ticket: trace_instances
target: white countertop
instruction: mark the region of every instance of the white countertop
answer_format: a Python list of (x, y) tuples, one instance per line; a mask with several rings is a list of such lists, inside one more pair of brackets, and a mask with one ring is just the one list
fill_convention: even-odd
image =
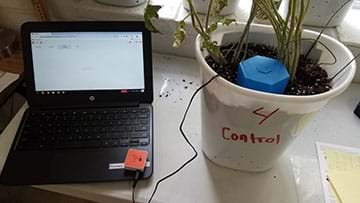
[[(278, 203), (310, 202), (303, 194), (308, 194), (318, 202), (323, 202), (322, 189), (320, 182), (319, 169), (316, 154), (315, 141), (321, 141), (355, 147), (360, 147), (360, 121), (352, 112), (360, 100), (360, 85), (353, 84), (346, 92), (332, 101), (320, 112), (316, 115), (314, 119), (305, 129), (303, 133), (284, 154), (270, 171), (262, 173), (244, 173), (218, 166), (208, 160), (201, 151), (200, 112), (199, 96), (195, 100), (184, 126), (185, 131), (199, 153), (198, 158), (173, 177), (162, 183), (159, 188), (152, 202), (200, 202), (213, 203), (217, 202)], [(153, 58), (154, 64), (154, 150), (154, 172), (152, 178), (139, 182), (136, 191), (136, 202), (147, 202), (154, 188), (156, 181), (178, 168), (185, 161), (192, 156), (192, 150), (183, 139), (178, 128), (186, 106), (191, 95), (200, 83), (198, 65), (194, 59), (155, 54)], [(33, 186), (43, 189), (100, 202), (122, 202), (131, 201), (131, 182), (112, 182), (110, 183), (76, 184), (53, 185)], [(0, 168), (2, 168), (13, 138), (25, 107), (23, 108), (0, 136)], [(295, 180), (293, 170), (294, 165), (303, 176), (301, 180)], [(163, 94), (159, 97), (161, 89)]]

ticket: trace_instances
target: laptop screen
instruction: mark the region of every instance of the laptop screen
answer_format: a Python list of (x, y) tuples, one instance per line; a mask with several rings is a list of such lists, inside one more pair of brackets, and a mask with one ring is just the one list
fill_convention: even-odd
[(133, 92), (143, 92), (145, 88), (144, 73), (143, 41), (142, 32), (30, 32), (35, 90), (37, 94), (66, 94), (67, 92), (80, 91), (115, 90), (119, 90), (124, 93)]

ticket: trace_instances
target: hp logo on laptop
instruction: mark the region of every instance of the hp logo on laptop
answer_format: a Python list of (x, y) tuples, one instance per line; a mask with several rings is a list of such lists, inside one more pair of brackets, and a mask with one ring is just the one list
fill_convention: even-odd
[(95, 97), (94, 96), (90, 96), (89, 99), (89, 101), (95, 101)]

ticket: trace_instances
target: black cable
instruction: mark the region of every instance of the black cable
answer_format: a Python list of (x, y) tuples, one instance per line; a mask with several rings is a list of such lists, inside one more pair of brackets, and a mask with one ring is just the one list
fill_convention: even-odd
[(135, 203), (135, 189), (139, 179), (140, 175), (141, 172), (138, 170), (137, 170), (135, 175), (134, 180), (132, 187), (132, 203)]
[(307, 52), (304, 57), (306, 59), (309, 55), (322, 35), (332, 20), (338, 13), (341, 10), (349, 3), (352, 1), (350, 0), (349, 0), (345, 2), (334, 12), (332, 14), (328, 20), (319, 33), (319, 34), (315, 40), (315, 41), (311, 46)]
[(188, 139), (185, 134), (182, 128), (188, 112), (191, 105), (195, 97), (199, 91), (205, 87), (216, 78), (220, 75), (216, 75), (211, 78), (205, 83), (198, 88), (193, 94), (188, 104), (186, 109), (179, 127), (179, 129), (183, 137), (187, 143), (192, 149), (194, 153), (194, 155), (177, 169), (171, 173), (157, 181), (156, 185), (150, 198), (148, 202), (149, 203), (151, 202), (157, 190), (160, 183), (169, 178), (177, 173), (186, 166), (197, 157), (198, 153), (195, 148)]
[(136, 203), (135, 200), (135, 187), (137, 186), (133, 187), (132, 188), (132, 203)]
[(359, 53), (351, 60), (340, 70), (333, 76), (330, 78), (331, 81), (336, 77), (344, 70), (354, 61), (360, 56), (360, 53)]

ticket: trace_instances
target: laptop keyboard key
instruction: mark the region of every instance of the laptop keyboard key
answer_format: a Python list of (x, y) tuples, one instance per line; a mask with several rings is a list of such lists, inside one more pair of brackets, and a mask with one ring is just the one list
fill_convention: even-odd
[(138, 143), (139, 141), (139, 139), (134, 138), (130, 138), (130, 143)]
[(124, 132), (125, 130), (125, 128), (120, 126), (116, 126), (118, 127), (113, 127), (112, 130), (114, 132)]
[(117, 140), (113, 140), (110, 142), (111, 146), (115, 147), (120, 146), (120, 141)]
[(142, 114), (138, 114), (138, 118), (144, 119), (142, 118), (148, 118), (149, 115), (145, 113), (140, 113)]
[(135, 129), (131, 126), (126, 126), (128, 127), (124, 127), (125, 131), (128, 132), (133, 132), (134, 130)]
[(135, 132), (137, 133), (133, 133), (129, 134), (129, 137), (134, 138), (145, 138), (149, 137), (149, 133)]
[(147, 119), (142, 119), (141, 121), (140, 119), (140, 124), (145, 125), (149, 124), (149, 120)]
[(139, 146), (139, 143), (130, 143), (129, 146), (133, 147), (138, 146)]
[(104, 147), (110, 147), (111, 145), (110, 141), (106, 141), (108, 140), (104, 141), (103, 141), (101, 145)]
[(149, 130), (148, 126), (137, 126), (135, 129), (135, 131), (139, 132), (144, 131), (148, 131)]
[(142, 146), (146, 146), (150, 143), (148, 142), (140, 142), (140, 145)]

